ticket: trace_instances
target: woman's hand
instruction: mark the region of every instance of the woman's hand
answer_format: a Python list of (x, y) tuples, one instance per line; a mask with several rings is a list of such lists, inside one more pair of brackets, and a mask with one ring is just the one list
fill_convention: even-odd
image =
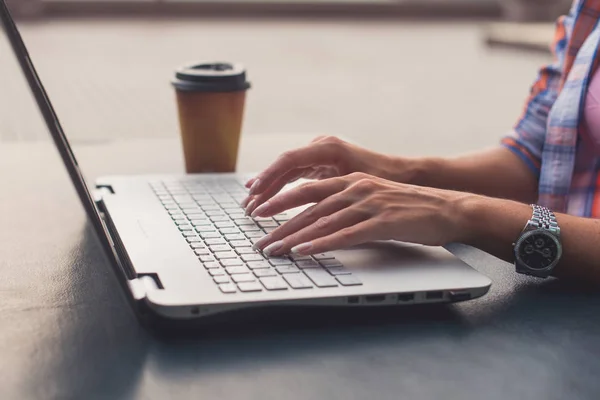
[(301, 178), (314, 179), (324, 179), (342, 176), (356, 172), (360, 172), (392, 180), (398, 168), (399, 161), (392, 157), (370, 151), (346, 142), (334, 137), (319, 137), (311, 142), (308, 146), (284, 153), (270, 166), (256, 177), (247, 182), (246, 186), (250, 189), (250, 194), (242, 204), (248, 214), (280, 191), (286, 185)]
[(316, 203), (305, 210), (257, 242), (254, 246), (270, 257), (291, 253), (302, 255), (314, 254), (348, 247), (376, 240), (394, 240), (431, 245), (442, 245), (464, 239), (466, 222), (460, 212), (465, 200), (476, 195), (451, 191), (421, 187), (398, 183), (361, 173), (307, 183), (276, 196), (263, 204), (254, 211), (253, 217), (269, 217), (296, 207)]

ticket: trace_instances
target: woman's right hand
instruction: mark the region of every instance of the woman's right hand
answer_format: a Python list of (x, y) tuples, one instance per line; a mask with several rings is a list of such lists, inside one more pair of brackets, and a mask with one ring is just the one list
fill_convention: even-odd
[(272, 164), (268, 168), (246, 183), (246, 187), (250, 188), (249, 196), (241, 203), (248, 215), (260, 205), (278, 193), (284, 186), (301, 178), (317, 180), (347, 175), (351, 173), (360, 172), (390, 180), (396, 180), (398, 173), (402, 168), (398, 165), (400, 161), (392, 157), (374, 152), (349, 143), (335, 137), (317, 137), (308, 146), (285, 152)]

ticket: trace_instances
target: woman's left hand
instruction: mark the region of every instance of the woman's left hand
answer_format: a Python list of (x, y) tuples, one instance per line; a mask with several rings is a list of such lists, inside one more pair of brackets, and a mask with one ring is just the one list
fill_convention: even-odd
[(277, 256), (292, 253), (302, 255), (316, 254), (357, 245), (376, 240), (395, 240), (430, 245), (443, 245), (463, 239), (466, 234), (466, 222), (461, 211), (467, 199), (476, 195), (398, 183), (361, 173), (306, 183), (277, 195), (252, 212), (252, 217), (269, 217), (300, 206), (315, 203), (256, 243), (255, 247), (269, 256)]

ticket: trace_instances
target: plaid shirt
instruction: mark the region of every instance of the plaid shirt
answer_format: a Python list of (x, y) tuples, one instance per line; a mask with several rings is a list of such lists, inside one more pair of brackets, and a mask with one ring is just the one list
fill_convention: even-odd
[(599, 58), (598, 51), (600, 43), (600, 0), (574, 0), (569, 14), (558, 19), (555, 39), (552, 46), (555, 62), (542, 68), (537, 79), (533, 85), (523, 113), (512, 131), (502, 139), (502, 144), (520, 156), (538, 178), (539, 203), (556, 211), (579, 216), (600, 218), (600, 154), (596, 154), (587, 140), (587, 134), (582, 115), (583, 105), (589, 81), (597, 69)]

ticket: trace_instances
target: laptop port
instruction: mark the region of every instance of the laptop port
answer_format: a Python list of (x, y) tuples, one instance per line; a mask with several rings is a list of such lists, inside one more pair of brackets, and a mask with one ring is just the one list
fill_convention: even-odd
[(444, 292), (442, 291), (428, 291), (430, 292), (426, 292), (426, 299), (431, 300), (436, 300), (443, 299)]
[(416, 296), (412, 293), (404, 293), (402, 294), (398, 294), (398, 301), (401, 302), (406, 302), (413, 301), (415, 297)]
[(365, 296), (365, 298), (366, 302), (371, 303), (377, 303), (385, 301), (386, 297), (385, 295), (367, 295), (369, 296)]
[(470, 300), (471, 298), (471, 294), (468, 292), (450, 292), (450, 300), (455, 302), (462, 301)]
[(348, 297), (347, 300), (348, 304), (358, 304), (359, 302), (359, 297), (357, 296), (350, 296), (352, 297)]

